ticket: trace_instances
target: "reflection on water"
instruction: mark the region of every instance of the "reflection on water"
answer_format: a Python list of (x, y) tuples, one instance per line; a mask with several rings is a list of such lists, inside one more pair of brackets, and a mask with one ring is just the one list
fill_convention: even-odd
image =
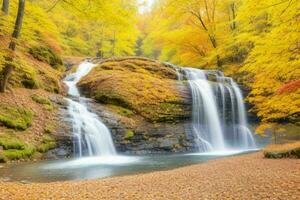
[[(0, 169), (0, 179), (3, 178), (12, 181), (48, 182), (72, 180), (82, 180), (102, 178), (116, 176), (134, 174), (162, 170), (166, 170), (188, 165), (204, 162), (210, 160), (232, 155), (239, 155), (245, 153), (249, 153), (249, 151), (245, 152), (237, 151), (225, 151), (227, 152), (204, 153), (187, 154), (167, 155), (139, 156), (123, 156), (101, 157), (93, 157), (70, 160), (47, 161), (35, 163), (12, 164), (4, 165), (4, 167)], [(250, 152), (257, 151), (255, 150), (251, 150)]]

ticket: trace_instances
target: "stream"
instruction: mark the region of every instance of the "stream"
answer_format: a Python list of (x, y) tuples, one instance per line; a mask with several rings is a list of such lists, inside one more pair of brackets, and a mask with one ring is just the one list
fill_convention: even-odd
[(0, 180), (5, 181), (18, 181), (26, 183), (31, 182), (39, 182), (37, 183), (49, 182), (79, 180), (86, 180), (97, 179), (135, 174), (174, 169), (180, 167), (206, 162), (210, 160), (250, 153), (258, 150), (256, 149), (252, 150), (246, 151), (229, 151), (225, 152), (203, 153), (184, 154), (166, 155), (138, 156), (93, 157), (89, 157), (76, 159), (67, 160), (45, 161), (41, 161), (34, 163), (7, 164), (2, 166), (0, 169)]

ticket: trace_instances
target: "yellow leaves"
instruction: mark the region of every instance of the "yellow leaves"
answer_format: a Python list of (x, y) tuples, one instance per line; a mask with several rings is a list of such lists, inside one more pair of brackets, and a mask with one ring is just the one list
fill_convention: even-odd
[(260, 95), (249, 98), (249, 101), (255, 105), (254, 109), (258, 112), (258, 116), (262, 118), (262, 121), (268, 122), (269, 121), (277, 121), (281, 119), (285, 119), (296, 120), (298, 119), (294, 119), (294, 115), (298, 113), (300, 113), (300, 89), (296, 90), (296, 91), (279, 95), (259, 96)]
[(255, 133), (258, 134), (262, 136), (266, 136), (266, 132), (268, 131), (272, 133), (273, 134), (277, 133), (276, 134), (284, 133), (288, 130), (286, 129), (290, 129), (290, 128), (287, 124), (287, 126), (278, 125), (277, 123), (269, 123), (263, 122), (265, 123), (262, 123), (256, 128)]
[(257, 127), (255, 132), (258, 134), (262, 135), (263, 136), (265, 135), (265, 131), (269, 129), (272, 129), (275, 125), (275, 123), (263, 123), (261, 124)]

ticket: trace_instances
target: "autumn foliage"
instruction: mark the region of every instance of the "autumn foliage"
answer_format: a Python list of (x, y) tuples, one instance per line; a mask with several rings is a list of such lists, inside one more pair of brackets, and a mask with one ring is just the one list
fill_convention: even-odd
[(147, 20), (142, 27), (144, 40), (142, 47), (144, 55), (162, 60), (166, 60), (182, 66), (196, 66), (200, 68), (218, 69), (224, 71), (226, 75), (232, 76), (251, 90), (246, 100), (253, 105), (251, 111), (255, 112), (263, 122), (299, 122), (300, 104), (300, 91), (299, 87), (300, 71), (300, 62), (299, 58), (300, 52), (299, 44), (300, 38), (299, 30), (300, 12), (300, 3), (292, 0), (227, 0), (223, 1), (205, 0), (164, 0), (155, 3), (152, 13), (147, 14)]

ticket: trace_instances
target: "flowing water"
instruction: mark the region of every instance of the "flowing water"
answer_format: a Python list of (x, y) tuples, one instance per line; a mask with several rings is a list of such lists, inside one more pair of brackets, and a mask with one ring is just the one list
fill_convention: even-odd
[(237, 84), (231, 79), (233, 78), (225, 77), (222, 72), (216, 71), (209, 71), (192, 68), (179, 68), (175, 67), (180, 81), (186, 78), (190, 86), (193, 104), (192, 117), (192, 130), (195, 137), (195, 142), (200, 152), (211, 151), (225, 151), (231, 149), (252, 149), (256, 147), (254, 139), (251, 132), (248, 127), (245, 107), (242, 94)]
[(12, 181), (33, 182), (51, 182), (71, 180), (82, 180), (97, 179), (109, 177), (142, 173), (161, 170), (168, 170), (193, 164), (206, 162), (207, 161), (224, 157), (243, 154), (247, 152), (241, 151), (228, 151), (226, 152), (198, 153), (194, 154), (179, 154), (169, 155), (135, 156), (134, 157), (128, 156), (115, 156), (103, 159), (103, 156), (99, 157), (85, 157), (68, 160), (44, 161), (33, 163), (10, 164), (2, 166), (0, 164), (0, 181)]
[[(80, 93), (76, 85), (80, 80), (83, 77), (89, 73), (96, 65), (92, 63), (88, 62), (82, 62), (78, 67), (76, 72), (67, 76), (64, 82), (65, 82), (68, 87), (68, 94), (73, 98), (66, 98), (69, 104), (68, 109), (69, 114), (72, 121), (73, 132), (74, 142), (74, 152), (78, 157), (89, 156), (111, 156), (116, 155), (116, 151), (113, 143), (109, 129), (102, 123), (100, 118), (94, 113), (88, 110), (86, 103), (84, 99), (80, 97)], [(74, 99), (78, 101), (72, 100)]]

